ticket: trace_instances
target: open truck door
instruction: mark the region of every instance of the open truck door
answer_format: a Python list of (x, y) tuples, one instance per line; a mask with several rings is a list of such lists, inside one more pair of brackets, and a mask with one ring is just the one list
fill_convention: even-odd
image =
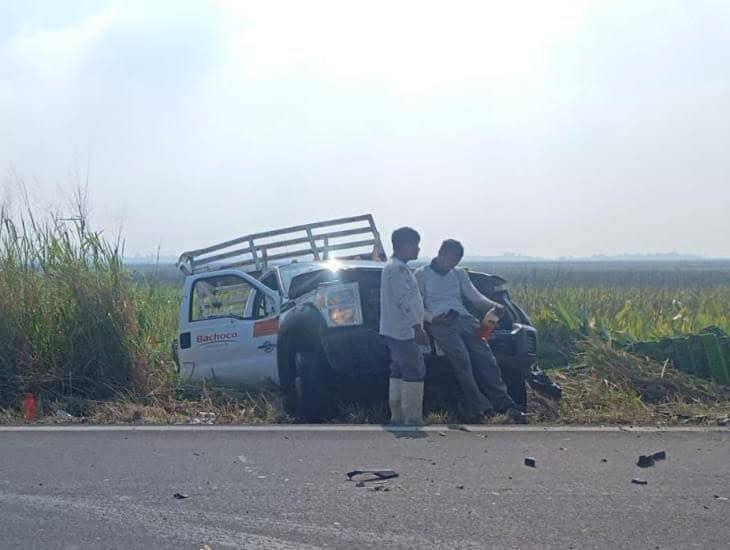
[(189, 276), (186, 281), (179, 316), (178, 352), (181, 377), (197, 380), (208, 379), (231, 384), (257, 383), (266, 378), (278, 381), (276, 352), (280, 299), (279, 294), (249, 275), (238, 270), (222, 270)]

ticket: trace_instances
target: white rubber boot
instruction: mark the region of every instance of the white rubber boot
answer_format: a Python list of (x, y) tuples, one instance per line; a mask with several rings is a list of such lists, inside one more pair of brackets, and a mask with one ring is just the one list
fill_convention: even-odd
[(403, 381), (401, 385), (402, 389), (401, 393), (402, 407), (404, 418), (404, 424), (410, 426), (420, 426), (424, 425), (422, 414), (424, 387), (423, 381), (417, 382), (407, 382)]
[(402, 404), (402, 380), (398, 378), (389, 378), (389, 391), (390, 425), (399, 425), (403, 424), (404, 420)]

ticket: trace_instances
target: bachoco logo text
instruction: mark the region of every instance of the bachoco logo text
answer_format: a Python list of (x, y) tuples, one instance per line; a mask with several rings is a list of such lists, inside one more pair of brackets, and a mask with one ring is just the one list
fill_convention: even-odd
[(229, 332), (227, 333), (216, 333), (208, 335), (198, 335), (196, 339), (196, 343), (203, 345), (225, 342), (238, 338), (238, 332)]

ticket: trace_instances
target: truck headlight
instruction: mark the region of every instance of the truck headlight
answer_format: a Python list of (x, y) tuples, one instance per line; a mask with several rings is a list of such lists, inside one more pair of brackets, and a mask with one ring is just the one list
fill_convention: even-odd
[(340, 307), (330, 308), (328, 312), (329, 316), (329, 324), (332, 326), (346, 326), (358, 324), (357, 321), (358, 318), (356, 308), (352, 307), (348, 307), (344, 308)]
[(359, 293), (359, 285), (356, 283), (331, 283), (320, 286), (317, 292), (318, 295), (315, 300), (317, 306), (325, 317), (328, 327), (333, 327), (356, 326), (362, 324), (362, 315), (360, 298)]

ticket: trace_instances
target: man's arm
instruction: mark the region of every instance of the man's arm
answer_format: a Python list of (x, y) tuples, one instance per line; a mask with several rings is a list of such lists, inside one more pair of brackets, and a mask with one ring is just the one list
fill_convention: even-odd
[(457, 273), (460, 279), (462, 295), (465, 300), (476, 306), (485, 312), (495, 307), (502, 309), (501, 305), (491, 300), (482, 294), (473, 284), (466, 271), (459, 269)]
[(425, 272), (425, 267), (422, 267), (415, 271), (415, 277), (418, 283), (420, 293), (423, 301), (424, 315), (424, 322), (432, 322), (434, 315), (428, 308), (426, 304)]

